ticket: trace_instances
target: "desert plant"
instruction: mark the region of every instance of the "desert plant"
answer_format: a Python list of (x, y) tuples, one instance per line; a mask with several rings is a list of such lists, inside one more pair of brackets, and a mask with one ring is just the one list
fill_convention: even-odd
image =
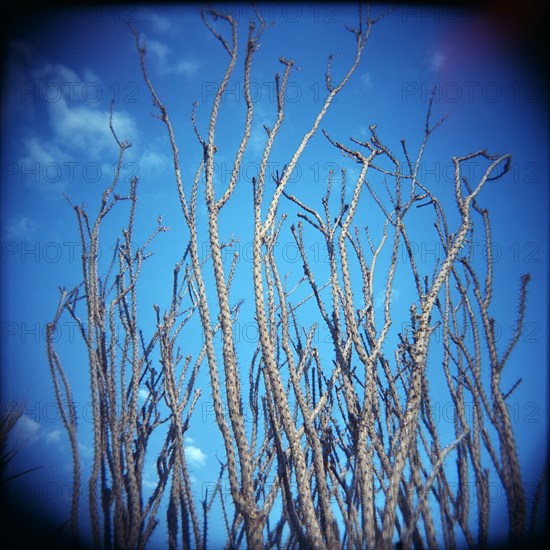
[[(94, 454), (89, 487), (92, 531), (95, 546), (145, 547), (157, 523), (161, 502), (168, 486), (167, 528), (170, 547), (207, 547), (208, 514), (216, 498), (223, 508), (228, 547), (389, 548), (398, 540), (405, 547), (456, 547), (458, 536), (471, 547), (489, 544), (489, 479), (498, 479), (507, 498), (510, 539), (516, 543), (526, 536), (528, 518), (537, 516), (536, 504), (529, 513), (507, 401), (514, 388), (502, 389), (502, 373), (523, 331), (529, 274), (521, 276), (517, 315), (511, 340), (503, 349), (499, 344), (491, 311), (493, 268), (489, 214), (483, 203), (483, 189), (505, 177), (511, 162), (509, 154), (491, 154), (483, 150), (454, 158), (453, 200), (438, 196), (418, 174), (425, 150), (443, 120), (433, 123), (433, 102), (429, 103), (421, 144), (414, 155), (404, 139), (395, 151), (372, 124), (369, 138), (342, 143), (334, 130), (323, 135), (348, 164), (339, 175), (331, 172), (319, 205), (308, 204), (289, 184), (296, 166), (334, 101), (358, 67), (375, 19), (368, 10), (360, 10), (357, 25), (349, 31), (355, 47), (354, 59), (338, 83), (332, 78), (332, 55), (326, 67), (326, 98), (282, 171), (270, 176), (267, 167), (285, 117), (285, 93), (295, 62), (281, 57), (282, 75), (276, 75), (276, 122), (269, 128), (245, 214), (253, 223), (253, 263), (243, 268), (236, 252), (227, 267), (219, 227), (226, 206), (232, 201), (251, 135), (254, 112), (250, 83), (254, 57), (266, 25), (258, 11), (250, 23), (243, 62), (245, 109), (241, 136), (227, 187), (215, 179), (214, 158), (223, 145), (215, 140), (222, 100), (239, 60), (238, 22), (230, 15), (205, 8), (203, 22), (228, 56), (224, 75), (217, 88), (204, 135), (194, 106), (191, 117), (202, 157), (191, 185), (183, 180), (183, 163), (170, 115), (148, 73), (146, 47), (137, 29), (132, 26), (144, 80), (169, 138), (177, 193), (188, 236), (181, 244), (182, 257), (172, 273), (170, 306), (163, 315), (155, 304), (156, 324), (147, 337), (138, 317), (138, 283), (154, 237), (166, 230), (161, 219), (151, 237), (134, 251), (132, 247), (138, 181), (132, 179), (128, 196), (117, 195), (122, 157), (131, 144), (120, 140), (110, 125), (120, 152), (113, 184), (103, 193), (98, 216), (92, 221), (83, 207), (75, 206), (81, 242), (83, 284), (68, 292), (62, 289), (58, 311), (48, 329), (48, 356), (58, 402), (73, 449), (75, 492), (72, 509), (73, 533), (78, 536), (77, 516), (80, 473), (76, 419), (68, 378), (56, 353), (52, 336), (63, 312), (76, 321), (87, 350), (93, 408)], [(218, 488), (203, 499), (201, 524), (186, 462), (184, 437), (200, 392), (193, 389), (201, 363), (207, 368), (215, 415), (225, 452), (218, 477), (229, 481), (230, 499)], [(249, 362), (237, 353), (234, 331), (243, 301), (234, 282), (248, 266), (253, 298), (252, 316), (259, 338)], [(98, 252), (101, 223), (123, 200), (130, 203), (128, 220), (105, 275), (100, 275)], [(157, 456), (158, 484), (145, 502), (142, 487), (145, 456), (152, 434), (161, 431), (165, 440)], [(441, 245), (441, 253), (427, 272), (418, 262), (411, 243), (418, 232), (430, 232)], [(299, 250), (303, 273), (292, 283), (274, 252), (285, 234)], [(435, 385), (453, 403), (453, 433), (442, 432), (431, 412)], [(398, 273), (408, 276), (406, 328), (397, 331), (392, 299)], [(198, 316), (203, 346), (196, 358), (182, 356), (183, 333), (191, 316)], [(328, 262), (321, 266), (308, 255), (308, 240), (321, 237)], [(473, 260), (473, 244), (479, 233), (489, 251), (483, 264)], [(473, 162), (483, 165), (482, 176), (472, 181), (464, 167)], [(329, 336), (329, 346), (316, 346), (315, 335), (321, 326)], [(205, 200), (207, 227), (197, 219), (197, 203)], [(140, 384), (147, 386), (148, 396), (143, 405), (137, 400)], [(209, 243), (209, 256), (202, 258), (199, 242)], [(86, 320), (78, 316), (79, 301), (85, 304)], [(401, 250), (405, 250), (406, 263), (397, 262)], [(252, 413), (245, 421), (244, 406)]]

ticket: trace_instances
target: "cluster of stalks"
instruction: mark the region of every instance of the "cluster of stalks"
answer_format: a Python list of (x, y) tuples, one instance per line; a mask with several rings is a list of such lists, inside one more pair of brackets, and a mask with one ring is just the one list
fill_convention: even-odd
[[(532, 511), (528, 510), (507, 399), (515, 388), (502, 390), (502, 372), (522, 332), (529, 274), (521, 276), (517, 313), (511, 340), (501, 347), (491, 312), (493, 276), (489, 214), (480, 204), (483, 187), (497, 184), (510, 167), (510, 156), (479, 151), (454, 159), (454, 201), (446, 206), (418, 176), (427, 141), (441, 122), (431, 123), (432, 103), (429, 107), (419, 153), (411, 155), (404, 140), (398, 153), (389, 149), (372, 125), (369, 138), (344, 144), (323, 130), (325, 136), (358, 176), (330, 173), (318, 207), (307, 203), (288, 185), (298, 162), (334, 100), (357, 69), (375, 19), (361, 11), (357, 28), (350, 29), (356, 52), (340, 83), (331, 78), (332, 56), (326, 69), (326, 98), (282, 172), (269, 176), (267, 167), (285, 116), (285, 93), (295, 62), (281, 57), (282, 75), (276, 75), (276, 122), (265, 128), (267, 139), (251, 189), (252, 199), (241, 214), (253, 218), (252, 263), (224, 262), (227, 244), (220, 237), (220, 220), (233, 197), (252, 132), (254, 108), (250, 89), (253, 62), (265, 24), (260, 15), (250, 25), (244, 49), (244, 114), (242, 133), (228, 186), (217, 181), (213, 162), (224, 144), (215, 142), (223, 96), (239, 60), (237, 22), (233, 17), (205, 9), (202, 19), (227, 54), (227, 67), (215, 95), (206, 132), (201, 134), (194, 108), (191, 121), (203, 156), (190, 185), (183, 178), (186, 154), (179, 151), (170, 116), (148, 74), (145, 45), (133, 27), (144, 79), (169, 137), (178, 198), (187, 233), (181, 239), (182, 258), (166, 282), (172, 293), (169, 307), (163, 312), (155, 304), (156, 326), (144, 328), (138, 317), (138, 282), (154, 238), (166, 229), (161, 220), (149, 239), (136, 249), (133, 238), (138, 182), (133, 178), (127, 197), (117, 194), (123, 157), (130, 144), (119, 140), (110, 124), (120, 151), (114, 182), (104, 191), (96, 220), (91, 220), (85, 208), (74, 205), (81, 239), (83, 283), (71, 291), (62, 290), (58, 310), (48, 328), (48, 356), (57, 400), (72, 448), (74, 485), (70, 526), (76, 539), (79, 535), (78, 514), (81, 474), (76, 414), (68, 376), (54, 347), (54, 333), (62, 315), (69, 314), (77, 323), (86, 348), (93, 410), (93, 458), (88, 488), (92, 533), (95, 547), (144, 548), (158, 522), (161, 501), (166, 494), (166, 523), (170, 548), (207, 548), (209, 539), (208, 516), (216, 500), (222, 507), (228, 548), (389, 548), (398, 540), (404, 548), (487, 546), (490, 532), (490, 483), (499, 482), (506, 496), (510, 538), (517, 541), (527, 536), (527, 519), (536, 517), (537, 498)], [(225, 454), (215, 491), (195, 499), (186, 458), (186, 436), (200, 392), (195, 388), (200, 367), (208, 371), (207, 398), (211, 398)], [(99, 270), (100, 227), (120, 201), (130, 202), (128, 221), (104, 275)], [(429, 223), (441, 252), (426, 274), (414, 253), (413, 239), (419, 211)], [(258, 336), (254, 349), (237, 354), (236, 322), (243, 301), (251, 295)], [(290, 289), (283, 264), (274, 253), (284, 234), (294, 241), (304, 270), (297, 284)], [(410, 280), (406, 328), (397, 332), (393, 301), (397, 277)], [(156, 458), (157, 486), (144, 497), (144, 469), (153, 433), (165, 434)], [(443, 428), (434, 415), (433, 398), (452, 404), (452, 424)], [(310, 239), (322, 239), (327, 259), (321, 266), (308, 255)], [(466, 179), (464, 167), (472, 161), (485, 166), (477, 181)], [(472, 255), (475, 240), (482, 240), (488, 253), (482, 266)], [(207, 224), (197, 222), (197, 203), (206, 204)], [(193, 315), (200, 319), (201, 338), (188, 329)], [(246, 297), (235, 281), (244, 277), (253, 284)], [(190, 340), (203, 346), (193, 358), (185, 349)], [(314, 337), (321, 328), (329, 337), (322, 347)], [(201, 257), (200, 243), (209, 242), (209, 257)], [(148, 390), (146, 400), (138, 399), (140, 387)]]

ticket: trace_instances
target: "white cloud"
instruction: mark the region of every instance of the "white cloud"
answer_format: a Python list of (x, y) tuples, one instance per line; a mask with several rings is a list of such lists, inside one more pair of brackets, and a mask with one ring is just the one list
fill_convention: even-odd
[(364, 73), (360, 78), (362, 85), (367, 89), (372, 89), (373, 87), (371, 76), (369, 73)]
[(75, 87), (82, 84), (82, 81), (74, 71), (64, 65), (47, 63), (31, 71), (31, 77), (38, 81), (42, 81), (42, 84), (51, 86), (52, 88), (51, 93), (58, 89), (61, 91), (70, 91), (71, 87)]
[(268, 136), (266, 131), (264, 125), (271, 129), (275, 123), (273, 112), (269, 109), (269, 105), (266, 98), (267, 94), (264, 94), (264, 98), (260, 96), (260, 100), (254, 104), (256, 120), (253, 124), (251, 135), (249, 139), (248, 146), (249, 150), (255, 155), (263, 153), (268, 140)]
[(93, 455), (93, 447), (87, 444), (78, 442), (78, 446), (79, 450), (82, 457), (91, 458)]
[(201, 449), (189, 443), (194, 443), (193, 439), (189, 437), (186, 437), (186, 441), (185, 450), (186, 457), (192, 466), (199, 467), (203, 466), (206, 462), (207, 456)]
[(446, 57), (443, 53), (435, 51), (437, 52), (433, 52), (430, 58), (429, 64), (432, 71), (437, 71), (443, 69), (445, 66), (446, 61)]
[(154, 12), (150, 9), (145, 8), (140, 10), (140, 21), (148, 23), (154, 34), (158, 34), (165, 35), (171, 31), (177, 30), (177, 27), (174, 27), (170, 18), (164, 15)]
[(173, 162), (171, 158), (166, 154), (147, 149), (141, 156), (139, 163), (140, 173), (149, 173), (154, 174), (165, 168), (172, 168)]
[(58, 443), (60, 440), (64, 430), (58, 429), (45, 434), (44, 438), (47, 443)]
[(139, 400), (144, 401), (148, 398), (149, 394), (149, 391), (145, 388), (139, 388), (138, 392), (138, 396)]
[(33, 443), (38, 438), (40, 430), (40, 424), (26, 415), (22, 415), (10, 433), (10, 436), (14, 438), (17, 444)]
[(30, 163), (39, 163), (41, 167), (51, 163), (59, 162), (62, 153), (59, 148), (55, 146), (50, 142), (41, 142), (36, 136), (28, 139), (24, 140), (23, 144), (26, 151), (26, 155), (22, 160), (30, 165)]
[[(69, 107), (63, 98), (59, 101), (51, 103), (49, 107), (50, 121), (51, 126), (54, 131), (56, 140), (64, 144), (70, 144), (92, 156), (98, 156), (102, 153), (109, 152), (116, 152), (116, 143), (109, 128), (109, 113), (86, 106)], [(128, 115), (116, 110), (113, 114), (113, 126), (120, 140), (129, 139), (138, 134), (134, 120)]]
[(91, 69), (85, 68), (83, 71), (84, 82), (87, 84), (92, 83), (101, 83), (101, 80), (99, 76), (94, 73)]
[(145, 488), (153, 490), (157, 488), (158, 482), (152, 481), (144, 478), (143, 481), (143, 485)]
[(41, 443), (54, 444), (58, 445), (63, 437), (65, 430), (60, 428), (49, 431), (44, 431), (40, 423), (26, 415), (22, 415), (14, 426), (10, 433), (10, 437), (16, 445), (24, 445), (31, 444), (39, 440)]
[[(92, 70), (84, 68), (81, 75), (70, 68), (60, 64), (45, 63), (44, 65), (31, 71), (30, 76), (41, 88), (48, 99), (47, 105), (50, 127), (53, 131), (53, 138), (40, 140), (35, 136), (28, 138), (25, 143), (28, 159), (42, 164), (70, 160), (65, 152), (68, 147), (86, 152), (90, 156), (96, 156), (107, 151), (116, 154), (117, 146), (109, 128), (109, 112), (107, 108), (100, 108), (100, 104), (97, 100), (101, 95), (101, 80)], [(120, 140), (133, 141), (137, 135), (137, 125), (131, 116), (115, 108), (113, 115), (113, 126)]]
[(272, 129), (276, 122), (276, 112), (271, 108), (273, 107), (269, 100), (269, 94), (261, 93), (258, 97), (258, 101), (254, 101), (255, 121), (252, 126), (252, 130), (248, 145), (251, 152), (256, 155), (263, 153), (268, 140), (268, 135), (265, 129), (265, 127)]
[[(375, 307), (383, 307), (385, 302), (385, 298), (386, 290), (384, 289), (377, 293), (375, 297), (374, 302)], [(400, 294), (399, 289), (395, 287), (391, 289), (390, 298), (390, 304), (395, 303), (398, 299)]]
[(31, 137), (23, 141), (23, 145), (25, 150), (25, 154), (21, 159), (21, 175), (22, 183), (29, 185), (36, 184), (38, 189), (50, 192), (55, 190), (56, 194), (65, 191), (70, 179), (70, 175), (68, 171), (66, 162), (73, 160), (67, 152), (55, 144), (52, 139), (42, 140), (36, 137)]
[[(118, 147), (109, 128), (109, 111), (85, 106), (70, 106), (62, 99), (49, 105), (50, 127), (47, 139), (33, 136), (23, 140), (24, 154), (20, 160), (23, 183), (31, 185), (36, 184), (39, 189), (47, 191), (51, 197), (51, 190), (59, 192), (65, 191), (68, 185), (80, 180), (97, 182), (103, 176), (111, 178), (113, 162), (117, 159)], [(120, 141), (127, 139), (131, 141), (138, 137), (137, 127), (132, 117), (123, 112), (114, 112), (113, 117), (113, 124)], [(21, 231), (27, 226), (20, 226)]]
[(200, 63), (198, 61), (190, 59), (183, 59), (175, 65), (174, 72), (178, 74), (183, 74), (190, 78), (194, 76), (200, 67)]
[(359, 128), (359, 134), (361, 138), (368, 138), (371, 136), (370, 129), (366, 128), (368, 127), (364, 125), (360, 125)]
[(161, 34), (163, 34), (170, 30), (171, 23), (169, 18), (155, 13), (149, 12), (146, 17), (150, 22), (154, 32)]
[(65, 65), (46, 63), (34, 69), (29, 72), (30, 76), (40, 87), (42, 96), (49, 102), (54, 103), (62, 99), (72, 104), (76, 104), (84, 102), (92, 102), (98, 100), (102, 94), (102, 86), (101, 78), (89, 68), (83, 68), (81, 75)]
[(8, 239), (29, 240), (34, 234), (36, 230), (36, 224), (27, 216), (20, 216), (20, 217), (11, 219), (6, 226), (6, 234)]
[(166, 58), (169, 54), (170, 50), (169, 47), (155, 40), (148, 39), (146, 42), (146, 50), (155, 56), (160, 65), (164, 66)]
[(264, 128), (260, 125), (256, 125), (255, 130), (251, 132), (251, 134), (248, 143), (248, 147), (254, 155), (258, 155), (262, 153), (265, 149), (267, 143), (268, 137), (266, 132)]
[(177, 61), (172, 61), (173, 57), (174, 57), (173, 52), (169, 47), (159, 41), (147, 39), (146, 42), (146, 50), (156, 58), (155, 65), (160, 74), (182, 74), (189, 78), (193, 77), (200, 68), (200, 62), (191, 58), (182, 58)]

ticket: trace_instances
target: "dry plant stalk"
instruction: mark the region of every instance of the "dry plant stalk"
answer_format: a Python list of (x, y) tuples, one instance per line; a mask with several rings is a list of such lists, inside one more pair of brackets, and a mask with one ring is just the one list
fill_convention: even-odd
[[(361, 170), (353, 183), (342, 169), (340, 196), (334, 197), (335, 174), (331, 173), (319, 210), (287, 191), (287, 185), (310, 139), (316, 134), (329, 107), (356, 70), (375, 19), (360, 11), (358, 28), (349, 30), (355, 42), (355, 57), (340, 83), (332, 82), (330, 56), (326, 74), (327, 98), (282, 173), (268, 181), (267, 166), (285, 114), (284, 94), (295, 62), (280, 58), (284, 74), (276, 76), (276, 123), (267, 131), (267, 140), (253, 185), (252, 216), (254, 220), (252, 272), (255, 320), (259, 337), (249, 365), (238, 358), (234, 333), (241, 302), (232, 298), (231, 283), (241, 267), (236, 253), (228, 272), (224, 263), (218, 223), (224, 208), (232, 198), (251, 133), (254, 112), (250, 90), (253, 59), (266, 24), (259, 15), (250, 23), (244, 58), (245, 118), (229, 184), (223, 191), (215, 180), (216, 130), (223, 97), (239, 59), (237, 23), (232, 16), (205, 9), (202, 20), (228, 54), (227, 68), (216, 92), (205, 137), (201, 136), (194, 106), (191, 120), (204, 155), (190, 188), (183, 182), (181, 158), (169, 114), (148, 75), (145, 45), (133, 27), (144, 78), (169, 137), (179, 200), (189, 235), (182, 261), (174, 268), (171, 303), (164, 316), (155, 304), (157, 326), (146, 341), (138, 321), (136, 284), (152, 238), (167, 228), (160, 225), (144, 245), (131, 253), (138, 180), (132, 181), (128, 198), (114, 194), (120, 171), (104, 194), (98, 216), (92, 224), (84, 208), (75, 207), (81, 235), (83, 285), (70, 292), (62, 290), (59, 308), (48, 330), (48, 354), (57, 398), (74, 454), (73, 531), (76, 537), (80, 469), (76, 419), (68, 377), (55, 351), (52, 334), (64, 311), (77, 320), (88, 354), (94, 424), (94, 461), (88, 490), (95, 545), (143, 548), (155, 527), (161, 498), (169, 484), (167, 523), (170, 547), (207, 548), (207, 515), (218, 498), (224, 514), (228, 548), (389, 548), (399, 539), (404, 548), (453, 547), (464, 539), (469, 546), (486, 546), (489, 541), (489, 478), (497, 475), (507, 499), (511, 540), (519, 541), (526, 536), (526, 501), (507, 398), (501, 386), (502, 371), (522, 333), (529, 274), (522, 276), (514, 335), (504, 351), (499, 349), (490, 309), (493, 281), (489, 212), (477, 203), (483, 188), (506, 175), (511, 155), (491, 155), (484, 151), (453, 158), (455, 211), (451, 212), (417, 176), (428, 141), (442, 121), (432, 125), (430, 101), (421, 147), (413, 161), (404, 139), (400, 154), (391, 151), (371, 125), (369, 139), (344, 145), (322, 130), (335, 149)], [(206, 358), (215, 416), (226, 453), (216, 491), (202, 500), (203, 526), (199, 521), (186, 462), (184, 435), (199, 393), (193, 391), (198, 368)], [(129, 221), (105, 277), (100, 277), (97, 255), (100, 225), (113, 207), (123, 199), (131, 202)], [(287, 213), (278, 214), (284, 203), (298, 211), (299, 222), (289, 225), (303, 264), (303, 278), (290, 290), (273, 251), (286, 228)], [(412, 247), (416, 208), (430, 216), (443, 252), (430, 274), (422, 273)], [(411, 286), (410, 326), (392, 339), (392, 299), (401, 251), (405, 250)], [(432, 413), (429, 370), (432, 353), (443, 375), (454, 412), (454, 436), (441, 432)], [(169, 427), (157, 461), (158, 484), (146, 504), (143, 500), (144, 453), (152, 433), (165, 423)], [(204, 345), (198, 358), (183, 357), (177, 345), (185, 325), (193, 314), (199, 314)], [(203, 261), (199, 249), (201, 235), (196, 213), (198, 196), (205, 196), (210, 257)], [(318, 270), (306, 250), (311, 235), (320, 236), (326, 248), (328, 272)], [(376, 244), (358, 213), (378, 211), (383, 220), (380, 240)], [(484, 266), (472, 261), (474, 234), (481, 232), (488, 252)], [(482, 177), (473, 183), (464, 176), (463, 167), (473, 160), (485, 162)], [(375, 274), (385, 268), (382, 310), (375, 311)], [(333, 357), (314, 345), (319, 326), (328, 330)], [(300, 318), (300, 308), (307, 302), (319, 312), (315, 323)], [(83, 299), (87, 309), (86, 322), (77, 315), (77, 302)], [(140, 383), (149, 389), (144, 405), (137, 402)], [(152, 365), (152, 350), (159, 348), (161, 370)], [(220, 486), (228, 476), (230, 503)], [(120, 149), (118, 167), (129, 144), (118, 141)], [(216, 19), (227, 28), (229, 37), (215, 26)], [(476, 519), (473, 526), (470, 505), (475, 499)], [(243, 405), (248, 402), (252, 418), (245, 418)], [(117, 336), (116, 319), (124, 330)], [(216, 288), (206, 288), (211, 277)]]
[[(78, 511), (81, 489), (80, 454), (77, 437), (77, 419), (68, 376), (55, 349), (55, 332), (62, 314), (69, 314), (76, 322), (88, 355), (93, 423), (93, 462), (88, 487), (93, 542), (96, 547), (141, 548), (145, 546), (158, 522), (157, 512), (171, 475), (170, 512), (191, 520), (193, 532), (183, 534), (183, 547), (194, 547), (190, 541), (201, 537), (185, 456), (183, 438), (199, 393), (192, 390), (202, 356), (192, 366), (190, 356), (185, 359), (183, 368), (177, 369), (183, 357), (175, 341), (196, 308), (189, 269), (180, 277), (185, 257), (174, 269), (171, 302), (168, 311), (161, 317), (159, 307), (155, 304), (158, 323), (147, 340), (138, 320), (138, 302), (137, 283), (144, 263), (152, 253), (147, 250), (157, 234), (168, 230), (159, 217), (158, 226), (145, 243), (134, 251), (133, 231), (137, 199), (137, 178), (132, 179), (128, 197), (116, 193), (124, 153), (132, 144), (119, 141), (110, 122), (111, 129), (119, 147), (118, 163), (113, 181), (103, 194), (97, 218), (92, 221), (84, 207), (74, 206), (80, 231), (83, 283), (71, 291), (60, 289), (61, 295), (56, 315), (47, 328), (47, 352), (58, 405), (69, 436), (73, 458), (73, 491), (71, 511), (71, 526), (74, 537), (78, 538)], [(123, 201), (130, 201), (128, 221), (114, 247), (114, 252), (105, 276), (99, 276), (100, 229), (107, 215)], [(168, 424), (163, 445), (157, 460), (158, 483), (144, 502), (143, 477), (147, 447), (151, 438), (164, 424)], [(83, 321), (77, 310), (79, 301), (85, 301), (87, 318)], [(158, 347), (161, 369), (153, 365), (153, 352)], [(142, 404), (138, 399), (140, 386), (147, 388), (147, 396)], [(177, 519), (169, 538), (176, 547)], [(162, 414), (164, 400), (168, 413)]]

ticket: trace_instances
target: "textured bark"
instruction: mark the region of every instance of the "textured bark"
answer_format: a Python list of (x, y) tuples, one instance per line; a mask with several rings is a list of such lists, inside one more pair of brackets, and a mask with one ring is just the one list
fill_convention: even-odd
[[(110, 125), (120, 152), (114, 180), (101, 197), (99, 213), (93, 222), (84, 207), (75, 207), (81, 243), (83, 284), (70, 291), (62, 290), (58, 308), (47, 330), (47, 353), (57, 401), (72, 448), (75, 489), (71, 505), (71, 529), (76, 540), (80, 536), (77, 519), (81, 476), (76, 418), (69, 378), (55, 349), (54, 333), (64, 313), (76, 320), (87, 354), (93, 417), (93, 463), (88, 485), (93, 542), (96, 547), (144, 548), (150, 540), (166, 490), (166, 524), (169, 548), (207, 548), (213, 503), (220, 503), (229, 548), (391, 548), (398, 542), (405, 548), (455, 547), (458, 535), (471, 547), (489, 544), (489, 484), (498, 479), (507, 498), (511, 540), (518, 544), (526, 536), (526, 497), (507, 397), (502, 388), (502, 372), (523, 331), (529, 275), (521, 277), (518, 314), (510, 342), (501, 350), (489, 311), (493, 290), (492, 241), (488, 211), (480, 206), (485, 185), (496, 185), (510, 168), (510, 156), (479, 151), (454, 159), (454, 204), (447, 208), (418, 174), (429, 139), (442, 121), (432, 124), (433, 97), (429, 104), (422, 142), (414, 157), (403, 139), (399, 153), (384, 143), (373, 124), (368, 138), (343, 144), (323, 129), (324, 136), (352, 171), (330, 172), (320, 205), (307, 204), (291, 177), (336, 98), (356, 72), (375, 20), (360, 11), (358, 27), (350, 30), (356, 52), (340, 83), (331, 79), (332, 55), (326, 67), (326, 96), (282, 171), (270, 176), (267, 169), (287, 113), (284, 99), (295, 61), (281, 58), (282, 75), (276, 75), (276, 120), (268, 133), (244, 216), (253, 221), (252, 263), (239, 264), (236, 252), (229, 267), (224, 262), (229, 242), (222, 242), (219, 231), (236, 189), (255, 120), (251, 89), (254, 56), (267, 25), (257, 11), (241, 51), (237, 20), (229, 15), (205, 9), (202, 20), (229, 58), (208, 115), (206, 137), (201, 136), (195, 104), (191, 117), (202, 159), (189, 186), (183, 181), (183, 166), (170, 115), (148, 75), (145, 47), (137, 30), (133, 29), (145, 82), (168, 135), (178, 198), (185, 226), (181, 259), (173, 269), (168, 309), (155, 305), (156, 327), (141, 326), (138, 282), (152, 240), (167, 229), (161, 223), (143, 245), (132, 251), (138, 180), (132, 180), (128, 197), (118, 195), (120, 168), (129, 143), (120, 141)], [(194, 385), (203, 362), (223, 449), (217, 485), (200, 500), (201, 520), (186, 458), (186, 434), (201, 393)], [(229, 184), (224, 187), (215, 174), (216, 153), (225, 145), (216, 141), (224, 96), (242, 61), (246, 110)], [(103, 220), (126, 199), (130, 204), (128, 219), (106, 274), (100, 274), (98, 258)], [(242, 296), (232, 281), (245, 276), (253, 295), (252, 320), (259, 334), (247, 364), (235, 339)], [(431, 266), (422, 266), (414, 252), (416, 209), (420, 208), (443, 251)], [(144, 499), (144, 457), (153, 434), (165, 434), (156, 463), (158, 482), (148, 499)], [(295, 241), (303, 268), (297, 280), (287, 276), (288, 266), (274, 254), (285, 237)], [(432, 411), (433, 397), (445, 390), (454, 415), (452, 429), (442, 430)], [(399, 320), (392, 302), (398, 277), (407, 274), (409, 318)], [(186, 349), (188, 341), (198, 342), (197, 330), (188, 331), (187, 322), (197, 314), (203, 345), (194, 358)], [(482, 235), (488, 253), (484, 266), (472, 261), (474, 235)], [(485, 171), (475, 183), (466, 179), (464, 168), (469, 162), (482, 163)], [(325, 244), (326, 266), (312, 256), (310, 242), (318, 238)], [(197, 205), (204, 201), (208, 224), (197, 221)], [(435, 388), (429, 374), (440, 368), (443, 388)], [(209, 257), (202, 258), (199, 243), (209, 242)], [(149, 395), (143, 404), (137, 398), (143, 386)], [(339, 197), (333, 190), (340, 175)], [(85, 321), (79, 317), (83, 299)], [(319, 329), (327, 337), (319, 344)]]

